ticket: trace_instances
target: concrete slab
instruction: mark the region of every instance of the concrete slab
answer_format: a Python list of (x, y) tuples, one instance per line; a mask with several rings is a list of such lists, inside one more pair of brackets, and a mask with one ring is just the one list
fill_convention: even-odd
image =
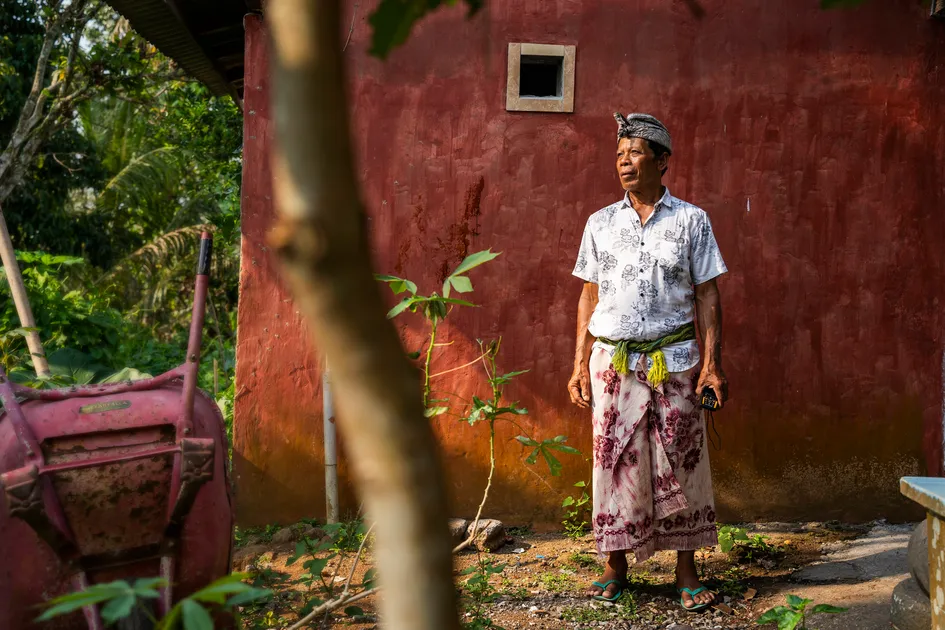
[(889, 630), (891, 621), (890, 608), (894, 588), (909, 576), (907, 549), (914, 525), (892, 525), (881, 523), (871, 528), (863, 537), (827, 549), (822, 562), (803, 568), (791, 577), (799, 583), (779, 585), (774, 592), (765, 594), (762, 609), (783, 604), (785, 596), (790, 593), (814, 600), (814, 604), (829, 604), (850, 609), (846, 613), (837, 615), (816, 615), (811, 620), (812, 626), (822, 630)]
[(895, 525), (881, 524), (872, 528), (865, 536), (840, 545), (825, 556), (824, 561), (804, 568), (794, 574), (793, 579), (804, 582), (863, 582), (881, 578), (900, 576), (905, 577), (908, 572), (907, 551), (910, 537), (915, 525)]

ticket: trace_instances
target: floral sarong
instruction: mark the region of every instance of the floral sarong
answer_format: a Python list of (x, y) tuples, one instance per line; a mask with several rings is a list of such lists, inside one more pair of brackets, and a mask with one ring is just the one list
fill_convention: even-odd
[(658, 550), (692, 550), (717, 544), (716, 518), (707, 446), (705, 419), (695, 391), (698, 368), (670, 374), (670, 379), (654, 390), (647, 381), (645, 359), (641, 360), (634, 371), (626, 376), (618, 374), (611, 363), (611, 353), (599, 344), (592, 351), (590, 366), (593, 410), (594, 454), (593, 485), (594, 504), (593, 528), (599, 553), (625, 550), (640, 563)]

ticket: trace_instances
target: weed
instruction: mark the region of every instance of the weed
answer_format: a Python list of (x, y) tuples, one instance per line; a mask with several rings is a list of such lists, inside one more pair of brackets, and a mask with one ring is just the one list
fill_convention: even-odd
[(575, 552), (569, 556), (568, 561), (573, 565), (580, 568), (589, 569), (600, 567), (599, 559), (590, 554)]
[(704, 578), (706, 583), (713, 591), (726, 595), (734, 597), (739, 596), (745, 591), (745, 586), (744, 581), (749, 577), (746, 568), (736, 565), (727, 568), (720, 573), (708, 575)]
[[(807, 608), (814, 601), (790, 594), (786, 596), (788, 606), (778, 606), (768, 611), (755, 622), (759, 625), (776, 622), (779, 630), (807, 630), (806, 620)], [(822, 613), (837, 614), (846, 612), (847, 609), (825, 604), (820, 604), (811, 609), (811, 614)]]
[(511, 527), (507, 528), (507, 532), (510, 536), (518, 538), (523, 538), (528, 537), (534, 534), (534, 533), (530, 525), (523, 526), (519, 526)]
[(508, 579), (504, 579), (499, 590), (497, 591), (498, 595), (511, 600), (524, 600), (529, 598), (529, 592), (526, 588), (517, 585)]
[(554, 593), (562, 593), (575, 589), (575, 580), (569, 576), (559, 573), (549, 573), (541, 574), (539, 580), (543, 588), (548, 591)]
[(731, 553), (741, 562), (748, 562), (749, 564), (762, 559), (779, 559), (784, 553), (782, 546), (769, 542), (769, 537), (759, 534), (749, 535), (743, 528), (727, 525), (719, 528), (719, 542), (721, 550), (725, 553)]
[(581, 481), (573, 485), (578, 488), (581, 488), (581, 493), (579, 497), (573, 496), (566, 497), (562, 503), (562, 507), (566, 509), (566, 515), (562, 522), (566, 535), (570, 538), (575, 539), (579, 539), (586, 535), (589, 523), (587, 519), (590, 514), (590, 497), (586, 490), (586, 482)]
[(627, 584), (631, 587), (646, 587), (655, 585), (659, 583), (659, 581), (647, 571), (640, 571), (636, 572), (629, 572), (627, 576)]
[(634, 621), (637, 617), (636, 604), (631, 594), (625, 593), (615, 607), (599, 607), (592, 604), (577, 605), (564, 608), (561, 614), (563, 620), (576, 623), (590, 623), (614, 621)]
[(465, 610), (465, 619), (463, 625), (466, 630), (481, 630), (486, 629), (505, 630), (493, 623), (488, 616), (485, 605), (494, 601), (499, 594), (490, 581), (491, 576), (501, 574), (506, 564), (497, 565), (493, 560), (484, 560), (480, 554), (477, 563), (462, 571), (461, 575), (469, 576), (463, 583), (463, 603)]

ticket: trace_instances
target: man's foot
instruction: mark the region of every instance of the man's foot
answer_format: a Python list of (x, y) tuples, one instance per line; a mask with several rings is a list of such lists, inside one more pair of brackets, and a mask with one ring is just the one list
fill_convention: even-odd
[[(703, 587), (698, 578), (694, 557), (694, 552), (678, 552), (678, 557), (676, 571), (676, 586), (678, 590), (684, 588), (694, 591)], [(693, 596), (683, 590), (681, 593), (683, 606), (688, 609), (710, 605), (715, 602), (715, 595), (706, 589)]]
[[(627, 576), (628, 566), (625, 552), (610, 552), (603, 576), (598, 581), (599, 584), (608, 584), (606, 589), (593, 585), (588, 588), (587, 595), (591, 597), (599, 596), (609, 600), (614, 598), (621, 590)], [(618, 581), (609, 584), (613, 579)]]

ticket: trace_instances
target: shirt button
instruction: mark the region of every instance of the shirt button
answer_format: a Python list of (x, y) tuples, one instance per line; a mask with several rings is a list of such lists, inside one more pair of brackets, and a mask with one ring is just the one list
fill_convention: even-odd
[(645, 242), (642, 242), (641, 240), (641, 246), (645, 246)]

